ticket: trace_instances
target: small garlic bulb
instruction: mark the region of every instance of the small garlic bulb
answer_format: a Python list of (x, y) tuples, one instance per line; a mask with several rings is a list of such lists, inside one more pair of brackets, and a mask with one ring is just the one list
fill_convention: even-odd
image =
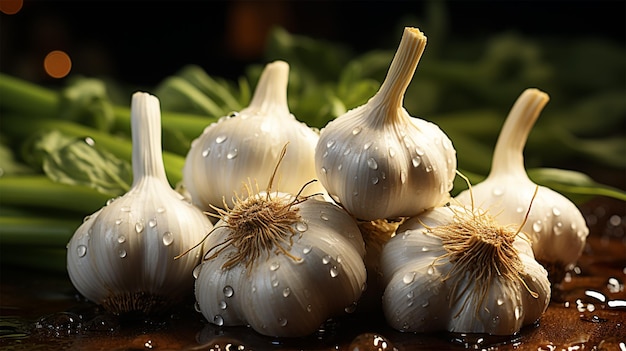
[(113, 313), (142, 312), (148, 314), (161, 311), (182, 299), (191, 296), (193, 289), (193, 269), (200, 261), (201, 247), (179, 260), (174, 260), (175, 256), (203, 238), (212, 228), (212, 224), (205, 215), (170, 187), (166, 177), (161, 148), (161, 124), (158, 98), (139, 92), (132, 95), (131, 115), (133, 148), (132, 152), (133, 182), (131, 188), (125, 195), (110, 201), (107, 205), (90, 216), (81, 224), (67, 245), (67, 269), (72, 283), (82, 295)]
[[(275, 61), (265, 66), (249, 106), (239, 112), (223, 118), (207, 127), (201, 135), (193, 142), (187, 155), (183, 173), (183, 184), (191, 197), (193, 203), (205, 211), (211, 211), (211, 205), (216, 207), (233, 206), (235, 194), (243, 193), (245, 185), (250, 179), (266, 185), (272, 175), (273, 165), (285, 144), (289, 143), (289, 149), (276, 177), (278, 181), (277, 188), (284, 192), (295, 194), (300, 190), (303, 184), (315, 179), (314, 158), (315, 146), (319, 137), (316, 131), (299, 121), (290, 113), (287, 102), (287, 90), (289, 67), (285, 61)], [(320, 184), (313, 184), (305, 190), (304, 195), (325, 191)]]
[(449, 199), (456, 170), (456, 152), (450, 140), (438, 126), (430, 122), (410, 116), (402, 105), (404, 95), (426, 45), (426, 37), (417, 28), (405, 28), (400, 44), (381, 88), (367, 103), (351, 110), (330, 122), (322, 129), (316, 151), (315, 162), (318, 178), (332, 198), (358, 219), (371, 220), (413, 216), (427, 209), (446, 203)]
[(330, 317), (353, 311), (365, 287), (366, 272), (363, 260), (365, 249), (357, 224), (349, 214), (335, 204), (313, 197), (303, 198), (284, 193), (273, 193), (261, 192), (237, 202), (232, 210), (221, 212), (222, 217), (204, 244), (208, 251), (204, 261), (194, 272), (196, 278), (195, 293), (199, 310), (208, 321), (219, 326), (248, 325), (260, 334), (281, 337), (296, 337), (312, 334)]
[(533, 252), (526, 236), (514, 226), (499, 226), (488, 213), (454, 205), (434, 209), (409, 219), (398, 227), (396, 235), (384, 246), (381, 258), (381, 266), (386, 286), (383, 298), (383, 310), (389, 325), (400, 331), (421, 332), (447, 331), (461, 333), (483, 333), (499, 335), (513, 335), (525, 325), (535, 323), (542, 315), (549, 303), (551, 292), (546, 270), (533, 258)]
[[(477, 206), (489, 209), (500, 223), (519, 223), (523, 221), (537, 185), (530, 180), (524, 167), (523, 150), (528, 136), (541, 111), (549, 100), (549, 95), (536, 89), (527, 89), (520, 96), (512, 108), (503, 127), (495, 147), (491, 171), (484, 181), (472, 187), (471, 191), (463, 191), (456, 198), (460, 203), (470, 204), (472, 199)], [(535, 257), (548, 270), (552, 283), (560, 283), (568, 269), (572, 269), (582, 252), (589, 231), (584, 218), (579, 209), (569, 199), (547, 187), (539, 186), (537, 194), (532, 203), (526, 224), (522, 230), (530, 237)]]

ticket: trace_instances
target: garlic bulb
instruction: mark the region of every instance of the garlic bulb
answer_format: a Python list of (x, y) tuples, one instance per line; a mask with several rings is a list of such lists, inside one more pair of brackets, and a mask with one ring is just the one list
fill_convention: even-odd
[[(317, 132), (298, 120), (290, 113), (287, 103), (287, 90), (289, 67), (285, 61), (276, 61), (267, 65), (263, 71), (249, 106), (239, 112), (223, 118), (207, 127), (201, 135), (193, 142), (187, 155), (183, 173), (183, 184), (190, 195), (193, 203), (204, 210), (211, 211), (211, 205), (216, 207), (233, 206), (235, 194), (243, 193), (245, 184), (251, 179), (265, 185), (271, 176), (273, 167), (269, 166), (276, 160), (285, 144), (290, 143), (284, 162), (277, 174), (278, 188), (284, 192), (296, 194), (304, 184), (315, 178), (314, 161), (315, 146), (319, 137)], [(305, 195), (324, 191), (320, 184), (314, 184), (306, 188)]]
[(201, 248), (197, 249), (182, 259), (174, 261), (175, 256), (203, 238), (212, 228), (212, 224), (204, 214), (171, 188), (167, 180), (162, 158), (159, 102), (157, 98), (146, 93), (137, 92), (132, 97), (131, 116), (133, 148), (132, 152), (133, 182), (130, 190), (124, 195), (111, 201), (104, 207), (87, 218), (76, 231), (67, 246), (67, 267), (70, 279), (78, 291), (88, 299), (103, 306), (112, 313), (140, 312), (149, 313), (161, 311), (181, 299), (191, 296), (193, 289), (193, 269), (200, 262)]
[(396, 330), (418, 332), (445, 331), (463, 333), (484, 333), (500, 335), (511, 335), (519, 331), (522, 326), (534, 323), (539, 319), (548, 306), (551, 290), (545, 269), (535, 261), (530, 244), (524, 234), (518, 231), (519, 226), (500, 227), (488, 213), (481, 210), (452, 205), (433, 209), (408, 220), (397, 228), (397, 234), (384, 246), (381, 258), (381, 266), (386, 284), (383, 300), (383, 309), (388, 323)]
[[(549, 95), (536, 89), (527, 89), (520, 96), (512, 108), (500, 133), (493, 156), (492, 168), (487, 178), (482, 182), (472, 187), (472, 192), (464, 191), (455, 198), (461, 203), (470, 204), (472, 195), (476, 205), (487, 209), (496, 214), (499, 223), (521, 223), (537, 185), (529, 179), (524, 167), (523, 150), (528, 136), (543, 107), (548, 103)], [(584, 218), (580, 211), (569, 199), (547, 187), (539, 186), (538, 192), (533, 202), (523, 231), (530, 237), (535, 257), (549, 272), (551, 282), (560, 283), (567, 270), (571, 269), (581, 255), (589, 231)]]
[(367, 103), (349, 111), (330, 122), (322, 129), (316, 149), (315, 163), (318, 178), (330, 195), (355, 217), (362, 220), (373, 220), (416, 215), (424, 210), (446, 203), (449, 199), (456, 170), (456, 153), (450, 140), (438, 126), (430, 122), (410, 116), (402, 105), (404, 95), (426, 45), (426, 37), (417, 28), (405, 28), (400, 44), (381, 88)]
[(203, 262), (194, 273), (196, 277), (195, 293), (199, 310), (209, 322), (222, 326), (248, 325), (260, 334), (282, 337), (294, 337), (312, 334), (329, 318), (355, 309), (357, 301), (365, 288), (366, 272), (363, 260), (365, 252), (364, 244), (356, 222), (341, 207), (317, 197), (295, 197), (291, 194), (272, 192), (260, 192), (236, 203), (233, 209), (221, 212), (222, 218), (208, 237), (205, 247), (209, 249)]

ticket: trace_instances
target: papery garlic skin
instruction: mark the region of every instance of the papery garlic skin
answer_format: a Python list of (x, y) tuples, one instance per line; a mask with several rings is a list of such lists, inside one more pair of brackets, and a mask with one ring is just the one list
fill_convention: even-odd
[[(484, 333), (498, 335), (513, 335), (523, 327), (539, 320), (549, 304), (551, 290), (545, 269), (535, 260), (529, 243), (523, 233), (519, 233), (512, 243), (522, 268), (517, 279), (507, 279), (494, 273), (488, 279), (472, 277), (470, 269), (454, 270), (455, 262), (441, 238), (434, 235), (428, 229), (447, 225), (460, 220), (453, 213), (471, 215), (471, 210), (452, 205), (431, 210), (408, 220), (399, 227), (396, 234), (385, 246), (380, 260), (386, 287), (383, 297), (383, 309), (388, 323), (397, 330), (411, 332), (424, 332), (445, 331), (463, 333)], [(476, 292), (476, 284), (480, 281), (488, 286), (484, 299)], [(470, 261), (477, 258), (469, 256), (464, 258)]]
[(524, 167), (523, 150), (528, 136), (541, 111), (550, 98), (547, 94), (537, 89), (527, 89), (520, 96), (512, 108), (499, 136), (494, 152), (492, 168), (487, 178), (482, 182), (473, 186), (471, 192), (467, 190), (457, 195), (456, 200), (469, 206), (472, 200), (476, 206), (490, 209), (500, 223), (521, 223), (530, 209), (526, 223), (522, 230), (530, 237), (535, 258), (548, 270), (552, 283), (560, 283), (568, 270), (572, 269), (584, 249), (589, 230), (583, 215), (574, 203), (559, 193), (547, 187), (539, 186), (535, 198), (531, 201), (537, 185), (530, 180)]
[(435, 124), (409, 115), (402, 105), (404, 95), (426, 45), (426, 38), (418, 29), (406, 27), (401, 42), (380, 90), (365, 104), (353, 109), (331, 121), (321, 130), (315, 159), (318, 178), (331, 196), (358, 219), (371, 220), (413, 216), (427, 209), (446, 203), (449, 199), (449, 192), (452, 188), (456, 170), (456, 152), (448, 136)]
[[(274, 249), (265, 252), (249, 267), (241, 263), (224, 269), (225, 264), (238, 249), (230, 245), (215, 257), (205, 260), (195, 271), (196, 279), (195, 292), (198, 305), (203, 315), (208, 321), (217, 325), (248, 325), (263, 335), (283, 337), (298, 337), (314, 333), (328, 318), (352, 311), (365, 288), (366, 274), (364, 263), (365, 247), (356, 223), (344, 210), (333, 204), (319, 199), (310, 198), (293, 206), (298, 209), (301, 219), (291, 226), (296, 233), (288, 250), (290, 257)], [(232, 230), (221, 220), (215, 225), (215, 231), (206, 239), (205, 248), (221, 247)], [(293, 202), (293, 196), (283, 193), (275, 193), (271, 196), (286, 204)], [(266, 196), (262, 193), (253, 196)]]
[(213, 227), (207, 216), (171, 188), (166, 177), (162, 157), (159, 101), (156, 97), (140, 92), (132, 95), (131, 117), (133, 148), (133, 183), (130, 190), (122, 196), (112, 200), (104, 207), (85, 219), (76, 231), (67, 246), (67, 267), (70, 279), (77, 290), (89, 300), (102, 305), (110, 312), (117, 314), (132, 312), (152, 313), (161, 311), (193, 293), (193, 269), (200, 262), (201, 248), (194, 249), (187, 255), (175, 261), (174, 257), (199, 242)]
[[(276, 176), (276, 189), (297, 195), (303, 184), (315, 179), (314, 156), (315, 146), (319, 137), (318, 133), (304, 123), (299, 121), (290, 113), (287, 102), (287, 90), (289, 67), (285, 61), (275, 61), (267, 65), (262, 73), (253, 97), (248, 107), (238, 112), (223, 118), (207, 127), (199, 137), (192, 142), (183, 171), (183, 184), (190, 195), (193, 203), (205, 211), (211, 211), (210, 205), (222, 208), (226, 205), (232, 208), (234, 201), (234, 195), (244, 192), (243, 185), (252, 180), (262, 185), (266, 185), (272, 175), (273, 165), (285, 144), (289, 143), (288, 150)], [(307, 195), (325, 191), (320, 184), (313, 184), (304, 189), (303, 195)]]

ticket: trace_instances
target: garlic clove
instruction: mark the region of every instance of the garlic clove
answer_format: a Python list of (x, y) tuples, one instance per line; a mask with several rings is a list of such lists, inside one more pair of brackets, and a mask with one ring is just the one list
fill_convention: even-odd
[[(537, 185), (529, 179), (524, 167), (523, 150), (528, 136), (535, 122), (550, 98), (547, 94), (537, 89), (527, 89), (522, 93), (513, 106), (503, 126), (494, 151), (492, 168), (488, 176), (484, 181), (457, 195), (456, 200), (467, 205), (474, 204), (497, 214), (497, 220), (504, 224), (523, 223), (529, 209), (528, 217), (522, 230), (531, 240), (535, 258), (549, 271), (550, 279), (553, 283), (561, 283), (566, 271), (572, 268), (582, 253), (589, 230), (582, 214), (575, 204), (564, 196), (549, 188)], [(537, 193), (531, 204), (536, 187)]]
[(359, 220), (374, 220), (416, 215), (425, 210), (445, 203), (449, 199), (456, 170), (456, 153), (449, 138), (436, 124), (410, 116), (402, 106), (404, 95), (426, 45), (426, 37), (418, 29), (407, 27), (404, 31), (401, 41), (388, 73), (378, 92), (365, 104), (355, 108), (338, 117), (321, 130), (316, 150), (315, 161), (318, 178), (333, 199)]
[(175, 256), (202, 239), (213, 226), (205, 215), (170, 187), (166, 177), (162, 158), (159, 102), (157, 98), (145, 93), (135, 93), (132, 98), (131, 114), (133, 149), (133, 183), (130, 190), (121, 197), (109, 201), (107, 205), (87, 218), (76, 231), (67, 246), (67, 266), (70, 279), (78, 291), (88, 299), (103, 306), (109, 311), (116, 314), (138, 312), (149, 314), (162, 311), (190, 295), (193, 289), (192, 270), (200, 261), (201, 248), (196, 248), (180, 260), (174, 260)]
[[(228, 280), (234, 292), (228, 305), (228, 313), (222, 313), (218, 319), (224, 325), (248, 325), (261, 334), (273, 336), (295, 337), (311, 334), (328, 318), (351, 310), (358, 300), (365, 286), (366, 273), (363, 261), (365, 247), (356, 223), (344, 210), (334, 204), (313, 197), (294, 204), (294, 196), (284, 193), (272, 193), (268, 199), (266, 193), (258, 193), (240, 203), (216, 224), (215, 230), (207, 239), (205, 246), (210, 248), (204, 261), (199, 268), (196, 283), (196, 295), (200, 309), (209, 322), (215, 323), (215, 294)], [(293, 233), (255, 253), (251, 251), (232, 236), (242, 234), (236, 228), (267, 228), (278, 222), (268, 221), (256, 224), (249, 222), (235, 226), (227, 218), (240, 218), (244, 212), (253, 217), (250, 212), (242, 211), (247, 202), (260, 200), (290, 206), (289, 211), (296, 211), (297, 215), (289, 225)], [(239, 256), (241, 250), (250, 254)]]
[(386, 286), (383, 298), (383, 310), (388, 323), (397, 330), (419, 332), (445, 331), (463, 333), (485, 333), (497, 335), (513, 335), (523, 326), (536, 322), (547, 308), (550, 297), (550, 286), (545, 269), (534, 260), (531, 246), (524, 234), (517, 232), (511, 227), (503, 227), (496, 223), (491, 216), (479, 209), (470, 209), (453, 205), (433, 209), (409, 219), (399, 226), (396, 236), (390, 239), (383, 249), (381, 263)]
[[(194, 204), (206, 211), (212, 211), (211, 206), (222, 208), (233, 206), (235, 194), (245, 193), (244, 185), (251, 179), (261, 185), (267, 184), (272, 175), (273, 167), (267, 167), (274, 163), (285, 144), (289, 143), (289, 148), (276, 175), (276, 187), (282, 191), (297, 194), (303, 185), (316, 177), (314, 161), (314, 150), (319, 136), (317, 132), (298, 120), (290, 113), (287, 103), (287, 88), (289, 73), (289, 65), (283, 61), (275, 61), (265, 66), (249, 106), (206, 127), (202, 134), (192, 142), (183, 171), (183, 183)], [(320, 184), (312, 184), (304, 189), (303, 196), (325, 191)]]

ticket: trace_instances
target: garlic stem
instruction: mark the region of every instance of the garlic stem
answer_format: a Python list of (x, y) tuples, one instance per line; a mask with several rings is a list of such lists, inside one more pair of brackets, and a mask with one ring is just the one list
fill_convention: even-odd
[(495, 147), (493, 158), (492, 167), (489, 176), (494, 176), (500, 174), (507, 174), (513, 177), (521, 177), (528, 178), (524, 165), (523, 151), (529, 134), (534, 124), (538, 118), (542, 110), (549, 101), (549, 95), (537, 89), (531, 88), (524, 91), (516, 101), (511, 110), (503, 126)]
[(161, 127), (160, 104), (158, 98), (147, 93), (138, 92), (132, 95), (131, 117), (133, 146), (132, 153), (133, 182), (132, 187), (134, 187), (146, 177), (153, 177), (167, 182), (161, 147)]
[(411, 81), (417, 66), (426, 46), (427, 40), (426, 36), (417, 28), (408, 27), (405, 28), (399, 45), (391, 64), (386, 77), (377, 93), (370, 101), (374, 104), (378, 104), (383, 110), (382, 116), (386, 119), (384, 123), (393, 123), (395, 120), (406, 116), (397, 112), (403, 108), (403, 101), (404, 95)]
[(278, 115), (290, 115), (287, 100), (287, 89), (289, 73), (289, 65), (283, 61), (276, 61), (271, 63), (267, 64), (260, 78), (251, 101), (248, 107), (242, 111), (254, 111), (262, 114), (275, 113)]

